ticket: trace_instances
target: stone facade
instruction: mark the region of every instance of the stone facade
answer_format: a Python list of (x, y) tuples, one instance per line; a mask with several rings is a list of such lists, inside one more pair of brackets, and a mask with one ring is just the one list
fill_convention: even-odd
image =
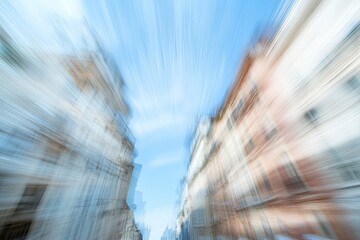
[[(100, 48), (71, 55), (56, 55), (34, 52), (20, 48), (2, 30), (0, 65), (1, 87), (0, 92), (0, 189), (0, 239), (141, 239), (141, 235), (137, 230), (126, 202), (126, 198), (131, 180), (133, 167), (134, 140), (127, 126), (128, 107), (123, 96), (121, 76), (110, 56), (104, 53)], [(125, 226), (128, 237), (124, 236)]]

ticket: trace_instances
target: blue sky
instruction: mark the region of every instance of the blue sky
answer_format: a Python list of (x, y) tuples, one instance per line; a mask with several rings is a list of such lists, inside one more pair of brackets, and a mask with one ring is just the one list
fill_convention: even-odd
[[(175, 209), (174, 204), (178, 197), (177, 191), (180, 179), (184, 176), (189, 155), (189, 147), (184, 143), (191, 134), (199, 117), (208, 114), (212, 114), (221, 103), (228, 87), (232, 82), (239, 66), (244, 49), (248, 46), (253, 35), (268, 23), (269, 17), (273, 15), (279, 3), (275, 1), (259, 1), (158, 1), (124, 2), (120, 4), (116, 1), (106, 3), (102, 7), (108, 9), (111, 23), (106, 28), (109, 35), (114, 34), (117, 39), (109, 48), (113, 50), (127, 85), (127, 92), (133, 115), (130, 126), (137, 140), (136, 147), (138, 154), (136, 161), (143, 165), (137, 189), (142, 192), (146, 207), (145, 222), (151, 226), (151, 239), (159, 239), (166, 225), (174, 226)], [(96, 7), (93, 15), (95, 20), (103, 11)]]
[[(116, 58), (127, 85), (127, 94), (133, 114), (130, 126), (137, 140), (136, 145), (138, 155), (135, 161), (143, 165), (137, 189), (143, 193), (143, 198), (146, 203), (145, 216), (141, 216), (151, 228), (151, 239), (159, 239), (166, 225), (174, 227), (176, 210), (174, 204), (178, 197), (178, 188), (179, 182), (186, 172), (186, 166), (189, 156), (189, 147), (186, 140), (191, 134), (199, 117), (209, 114), (213, 114), (222, 101), (227, 89), (233, 81), (243, 53), (256, 31), (260, 31), (277, 9), (279, 2), (270, 0), (256, 1), (151, 1), (107, 1), (103, 4), (94, 3), (88, 10), (93, 24), (104, 30), (103, 41), (109, 43), (108, 47)], [(101, 17), (105, 10), (108, 15), (108, 19)]]
[(85, 18), (91, 27), (97, 31), (109, 52), (115, 57), (126, 84), (126, 93), (132, 112), (130, 126), (136, 139), (136, 150), (138, 154), (135, 161), (143, 165), (137, 188), (143, 195), (143, 199), (146, 203), (146, 216), (135, 215), (152, 228), (150, 239), (159, 239), (166, 225), (173, 227), (175, 223), (175, 211), (174, 204), (178, 197), (177, 191), (180, 179), (186, 174), (186, 166), (189, 156), (189, 147), (186, 143), (194, 128), (198, 118), (204, 115), (213, 114), (222, 102), (228, 88), (233, 81), (244, 51), (255, 33), (261, 31), (280, 5), (280, 0), (251, 0), (247, 1), (177, 0), (172, 1), (162, 0), (125, 1), (107, 0), (103, 1), (65, 0), (24, 0), (21, 4), (25, 13), (24, 18), (32, 19), (30, 24), (42, 30), (43, 39), (52, 38), (56, 35), (43, 30), (50, 27), (48, 20), (57, 15), (72, 23)]

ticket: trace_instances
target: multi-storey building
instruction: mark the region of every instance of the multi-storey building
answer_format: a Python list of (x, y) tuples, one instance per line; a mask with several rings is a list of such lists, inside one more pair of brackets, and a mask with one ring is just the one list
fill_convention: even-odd
[[(190, 239), (213, 239), (219, 237), (234, 239), (241, 237), (253, 239), (271, 239), (284, 235), (298, 239), (305, 238), (312, 239), (319, 236), (329, 239), (356, 239), (360, 236), (359, 219), (359, 207), (360, 121), (359, 81), (360, 53), (360, 14), (360, 3), (355, 1), (345, 5), (334, 1), (299, 1), (294, 4), (276, 33), (265, 41), (263, 37), (246, 55), (235, 81), (224, 103), (211, 123), (210, 129), (206, 134), (206, 148), (193, 150), (187, 176), (192, 176), (191, 171), (195, 153), (200, 154), (205, 160), (197, 160), (200, 164), (195, 174), (197, 180), (187, 180), (185, 189), (189, 200), (183, 201), (178, 219), (177, 236), (186, 236)], [(202, 229), (211, 229), (205, 233), (195, 224), (191, 223), (191, 216), (196, 213), (196, 209), (205, 209), (200, 215), (200, 219), (204, 219)], [(204, 190), (199, 207), (190, 192), (200, 192), (196, 189)], [(199, 180), (199, 186), (190, 184)], [(191, 235), (195, 231), (197, 236)]]
[(200, 121), (191, 145), (191, 156), (188, 168), (188, 173), (185, 179), (180, 204), (182, 208), (178, 216), (177, 223), (177, 232), (182, 232), (181, 239), (199, 239), (200, 236), (211, 235), (211, 228), (209, 227), (210, 223), (206, 222), (211, 218), (207, 217), (208, 213), (207, 200), (206, 196), (207, 192), (207, 182), (206, 175), (202, 174), (198, 174), (200, 171), (211, 151), (212, 146), (207, 135), (210, 129), (211, 120), (209, 118), (205, 118)]
[(175, 231), (173, 229), (166, 227), (162, 235), (161, 240), (175, 240)]
[(123, 97), (121, 76), (110, 56), (106, 55), (100, 48), (70, 56), (45, 54), (34, 52), (18, 47), (5, 32), (1, 30), (0, 80), (1, 84), (0, 97), (0, 239), (142, 239), (134, 223), (133, 215), (126, 203), (126, 199), (133, 169), (133, 160), (134, 140), (127, 126), (128, 107)]

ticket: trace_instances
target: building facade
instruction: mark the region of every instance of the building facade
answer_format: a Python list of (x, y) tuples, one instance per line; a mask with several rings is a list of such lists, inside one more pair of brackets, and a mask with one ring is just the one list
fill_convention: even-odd
[(168, 227), (166, 227), (162, 235), (161, 240), (175, 240), (175, 231), (172, 229)]
[(134, 140), (127, 126), (129, 110), (123, 96), (123, 83), (120, 74), (111, 58), (100, 48), (90, 51), (85, 51), (72, 55), (56, 55), (35, 52), (19, 47), (2, 29), (1, 36), (0, 74), (1, 78), (0, 109), (0, 231), (0, 239), (141, 239), (141, 235), (135, 226), (133, 215), (126, 202), (127, 195), (134, 166), (133, 160)]
[[(358, 221), (360, 208), (359, 203), (360, 124), (359, 80), (360, 59), (359, 22), (360, 3), (354, 1), (347, 5), (332, 1), (299, 1), (294, 3), (278, 30), (273, 36), (260, 39), (247, 53), (228, 96), (211, 123), (209, 129), (203, 137), (203, 148), (193, 147), (177, 223), (177, 235), (179, 239), (274, 239), (286, 236), (295, 239), (358, 239), (360, 232)], [(193, 221), (195, 214), (200, 221)], [(194, 166), (198, 166), (192, 174)]]

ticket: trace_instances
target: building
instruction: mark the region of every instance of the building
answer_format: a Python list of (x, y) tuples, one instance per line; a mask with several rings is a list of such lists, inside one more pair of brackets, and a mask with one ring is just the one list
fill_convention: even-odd
[[(126, 200), (128, 205), (133, 212), (138, 208), (137, 203), (135, 198), (136, 192), (136, 188), (138, 180), (139, 179), (142, 166), (142, 165), (135, 163), (134, 165), (131, 182), (129, 188), (127, 196), (127, 200)], [(140, 208), (143, 206), (139, 206)]]
[(143, 223), (144, 222), (139, 223), (138, 221), (137, 226), (141, 233), (142, 237), (143, 240), (149, 240), (150, 238), (151, 228)]
[(175, 240), (175, 231), (173, 229), (166, 227), (166, 229), (165, 229), (161, 238), (161, 240)]
[[(202, 169), (206, 160), (214, 151), (214, 147), (211, 143), (211, 139), (207, 136), (210, 130), (211, 121), (208, 117), (200, 120), (191, 145), (191, 155), (188, 167), (188, 173), (185, 179), (180, 204), (182, 208), (178, 216), (177, 223), (177, 232), (182, 232), (186, 234), (180, 238), (183, 239), (198, 239), (211, 236), (211, 223), (207, 221), (210, 219), (209, 214), (212, 214), (207, 210), (209, 209), (207, 201), (207, 179), (205, 174), (198, 174)], [(187, 229), (186, 231), (182, 231), (181, 229)]]
[(2, 29), (0, 39), (0, 80), (1, 84), (0, 95), (0, 239), (141, 239), (141, 235), (135, 225), (133, 215), (126, 202), (127, 195), (134, 166), (133, 160), (134, 140), (127, 126), (128, 107), (124, 99), (122, 90), (123, 80), (111, 57), (100, 48), (71, 55), (55, 55), (36, 52), (20, 47)]
[[(192, 148), (190, 163), (177, 222), (177, 235), (179, 239), (236, 239), (240, 238), (261, 239), (274, 239), (286, 236), (298, 239), (313, 239), (321, 237), (327, 239), (357, 239), (360, 234), (359, 222), (359, 183), (360, 130), (359, 73), (360, 62), (359, 17), (360, 5), (357, 1), (347, 5), (330, 1), (299, 1), (294, 4), (274, 35), (260, 40), (246, 54), (234, 83), (224, 103), (211, 122), (209, 130), (204, 137), (202, 149)], [(203, 221), (193, 221), (195, 215)], [(193, 165), (197, 165), (194, 175)]]

